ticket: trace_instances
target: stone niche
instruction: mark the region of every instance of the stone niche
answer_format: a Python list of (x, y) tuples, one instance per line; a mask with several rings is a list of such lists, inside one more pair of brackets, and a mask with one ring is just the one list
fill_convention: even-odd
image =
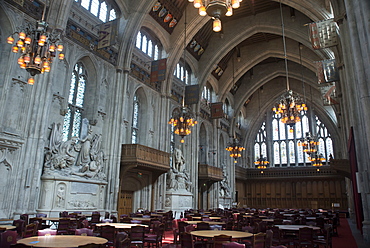
[(41, 178), (42, 182), (40, 197), (39, 208), (37, 212), (45, 213), (50, 217), (58, 217), (60, 212), (65, 211), (71, 212), (80, 211), (87, 214), (91, 214), (92, 211), (104, 211), (105, 194), (106, 190), (107, 182), (94, 180), (87, 180), (80, 178), (64, 177), (44, 176)]

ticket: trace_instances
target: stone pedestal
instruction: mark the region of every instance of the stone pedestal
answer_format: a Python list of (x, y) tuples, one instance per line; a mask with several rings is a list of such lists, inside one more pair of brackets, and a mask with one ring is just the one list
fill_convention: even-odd
[(232, 198), (230, 197), (220, 197), (219, 200), (219, 208), (230, 208), (234, 207), (232, 205)]
[(59, 212), (64, 211), (72, 212), (77, 211), (82, 211), (80, 212), (91, 214), (92, 211), (104, 211), (105, 194), (107, 183), (106, 181), (92, 180), (81, 178), (47, 176), (43, 176), (40, 195), (39, 207), (36, 212), (46, 213), (50, 217), (55, 217), (59, 216)]
[(192, 208), (193, 194), (189, 192), (186, 190), (181, 190), (173, 191), (169, 190), (171, 191), (166, 191), (165, 207), (165, 211), (167, 211), (172, 210), (175, 218), (179, 218), (182, 211), (183, 213), (184, 211)]

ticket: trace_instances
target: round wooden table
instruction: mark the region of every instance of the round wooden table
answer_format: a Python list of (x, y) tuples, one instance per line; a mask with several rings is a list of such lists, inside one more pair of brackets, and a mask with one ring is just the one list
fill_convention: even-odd
[(183, 221), (186, 223), (191, 225), (195, 225), (199, 223), (203, 222), (207, 223), (211, 225), (226, 225), (226, 223), (225, 222), (213, 221)]
[(92, 244), (105, 244), (109, 241), (107, 239), (98, 237), (90, 236), (67, 235), (52, 235), (50, 236), (35, 236), (18, 240), (17, 243), (23, 244), (34, 247), (54, 248), (67, 247), (77, 247), (81, 245)]
[(11, 230), (16, 229), (16, 226), (10, 225), (0, 225), (0, 228), (6, 228), (6, 230)]
[(113, 226), (118, 229), (129, 229), (133, 226), (141, 226), (148, 227), (148, 225), (138, 224), (122, 223), (99, 223), (95, 225), (99, 227), (104, 226)]
[(251, 233), (239, 231), (223, 230), (200, 230), (198, 231), (192, 231), (191, 234), (198, 237), (211, 238), (212, 238), (215, 236), (221, 235), (225, 235), (232, 236), (232, 238), (239, 239), (252, 237), (254, 235)]

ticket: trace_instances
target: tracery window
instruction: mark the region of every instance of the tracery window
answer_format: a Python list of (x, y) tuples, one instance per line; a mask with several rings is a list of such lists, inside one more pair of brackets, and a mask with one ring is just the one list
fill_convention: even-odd
[(190, 79), (191, 72), (188, 66), (184, 65), (183, 61), (180, 61), (176, 66), (174, 73), (174, 76), (182, 82), (187, 85), (190, 85), (191, 83), (191, 77)]
[(105, 22), (111, 21), (116, 19), (117, 17), (117, 12), (115, 8), (110, 4), (105, 1), (99, 0), (75, 0), (76, 3), (80, 5), (102, 21)]
[(161, 55), (162, 47), (158, 39), (144, 30), (142, 30), (138, 32), (136, 39), (136, 47), (146, 54), (154, 60), (156, 60), (161, 59)]
[(211, 103), (212, 101), (212, 87), (210, 85), (206, 84), (203, 88), (202, 95), (202, 99), (204, 99), (207, 103)]
[(82, 119), (81, 114), (82, 116), (85, 91), (87, 79), (87, 74), (85, 69), (82, 63), (78, 62), (74, 67), (72, 75), (69, 94), (68, 101), (68, 107), (67, 112), (64, 118), (63, 131), (63, 140), (65, 141), (75, 136), (79, 138)]
[[(268, 158), (271, 167), (302, 166), (310, 166), (309, 156), (303, 152), (303, 148), (297, 144), (301, 139), (305, 137), (305, 134), (311, 130), (311, 134), (317, 137), (317, 140), (320, 142), (318, 148), (318, 153), (323, 155), (325, 162), (329, 161), (330, 154), (333, 154), (333, 145), (331, 136), (327, 129), (317, 116), (313, 114), (314, 121), (310, 121), (310, 115), (304, 113), (301, 117), (301, 121), (295, 124), (293, 130), (287, 125), (281, 122), (278, 116), (273, 115), (271, 119), (271, 128), (267, 128), (266, 122), (263, 122), (256, 136), (254, 148), (254, 155), (255, 161), (262, 155)], [(316, 127), (310, 128), (309, 123), (316, 123)], [(272, 140), (267, 142), (266, 136), (270, 136), (271, 134)], [(267, 151), (271, 149), (271, 153)], [(268, 157), (269, 153), (272, 157)]]
[(133, 100), (133, 108), (132, 125), (132, 144), (137, 144), (138, 142), (139, 123), (139, 110), (140, 106), (138, 98), (136, 94), (135, 93)]

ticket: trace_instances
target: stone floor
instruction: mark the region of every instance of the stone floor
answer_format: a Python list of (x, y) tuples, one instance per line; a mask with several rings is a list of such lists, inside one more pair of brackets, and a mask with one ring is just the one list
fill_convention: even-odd
[[(365, 242), (365, 241), (362, 236), (361, 232), (357, 229), (355, 221), (351, 219), (347, 219), (351, 229), (353, 235), (356, 241), (358, 246), (357, 248), (369, 248), (370, 246), (370, 242)], [(333, 248), (335, 248), (334, 246)]]

